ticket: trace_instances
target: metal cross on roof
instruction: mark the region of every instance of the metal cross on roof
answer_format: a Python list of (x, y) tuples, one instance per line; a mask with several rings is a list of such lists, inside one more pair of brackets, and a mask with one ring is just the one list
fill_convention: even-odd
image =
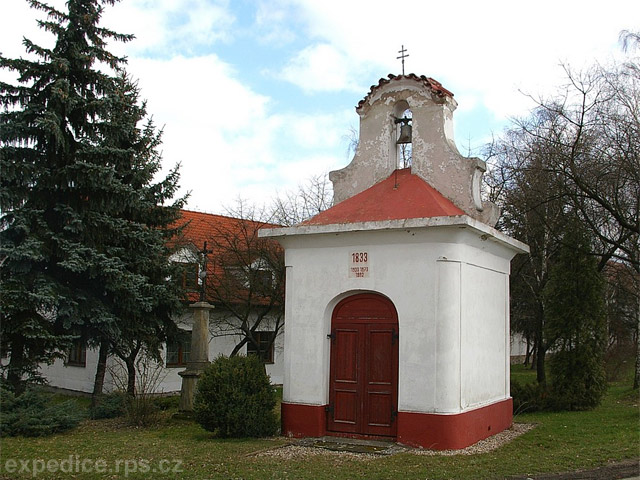
[(401, 55), (397, 57), (397, 59), (401, 59), (402, 63), (402, 75), (406, 74), (405, 73), (405, 71), (404, 64), (405, 64), (404, 59), (410, 55), (408, 54), (404, 54), (408, 51), (404, 48), (404, 45), (402, 45), (400, 51), (397, 52), (401, 54)]

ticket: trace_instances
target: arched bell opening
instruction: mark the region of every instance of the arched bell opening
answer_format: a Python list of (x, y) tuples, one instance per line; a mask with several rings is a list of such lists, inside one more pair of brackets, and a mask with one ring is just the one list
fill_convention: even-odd
[(394, 133), (393, 144), (395, 147), (395, 166), (399, 169), (411, 167), (412, 161), (412, 112), (407, 102), (403, 100), (397, 103), (394, 108), (393, 117), (395, 128), (393, 129)]

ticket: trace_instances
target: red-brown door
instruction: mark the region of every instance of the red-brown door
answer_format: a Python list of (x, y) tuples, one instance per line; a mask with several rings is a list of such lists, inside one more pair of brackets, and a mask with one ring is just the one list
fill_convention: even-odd
[(396, 424), (398, 359), (398, 328), (397, 315), (393, 304), (387, 299), (379, 295), (371, 294), (362, 294), (349, 297), (338, 304), (334, 310), (332, 319), (331, 344), (330, 393), (329, 412), (327, 418), (327, 430), (336, 432), (367, 435), (395, 437), (397, 430)]

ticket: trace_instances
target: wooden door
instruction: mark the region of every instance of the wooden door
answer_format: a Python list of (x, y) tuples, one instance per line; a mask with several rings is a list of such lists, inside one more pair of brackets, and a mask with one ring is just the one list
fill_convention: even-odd
[(398, 338), (398, 327), (397, 316), (394, 306), (389, 300), (379, 295), (371, 294), (363, 294), (347, 298), (336, 306), (332, 319), (330, 385), (330, 401), (327, 419), (327, 430), (336, 432), (365, 435), (395, 437), (397, 429), (395, 421), (397, 406)]

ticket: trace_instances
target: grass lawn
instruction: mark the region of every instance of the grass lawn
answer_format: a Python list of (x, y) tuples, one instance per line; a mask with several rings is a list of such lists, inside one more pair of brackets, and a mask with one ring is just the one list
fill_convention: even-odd
[(535, 367), (532, 371), (531, 366), (525, 366), (521, 364), (511, 365), (511, 380), (517, 382), (522, 385), (536, 382), (536, 374)]
[[(358, 458), (322, 455), (290, 459), (254, 456), (253, 452), (288, 444), (285, 438), (253, 440), (224, 440), (215, 438), (196, 424), (185, 420), (169, 419), (158, 427), (142, 429), (126, 427), (113, 420), (87, 421), (73, 431), (44, 438), (4, 438), (1, 445), (0, 478), (126, 478), (135, 478), (226, 479), (325, 479), (333, 478), (364, 479), (491, 479), (517, 475), (575, 470), (600, 466), (612, 461), (640, 457), (639, 442), (640, 435), (637, 392), (632, 392), (631, 383), (627, 380), (612, 384), (601, 406), (590, 412), (520, 414), (515, 418), (516, 422), (536, 423), (537, 427), (507, 445), (486, 454), (463, 456), (423, 456), (407, 453), (388, 456)], [(55, 466), (73, 470), (73, 474), (53, 471)], [(34, 467), (44, 471), (34, 476)], [(518, 375), (526, 375), (527, 371), (521, 368)], [(6, 470), (15, 464), (14, 473)]]

